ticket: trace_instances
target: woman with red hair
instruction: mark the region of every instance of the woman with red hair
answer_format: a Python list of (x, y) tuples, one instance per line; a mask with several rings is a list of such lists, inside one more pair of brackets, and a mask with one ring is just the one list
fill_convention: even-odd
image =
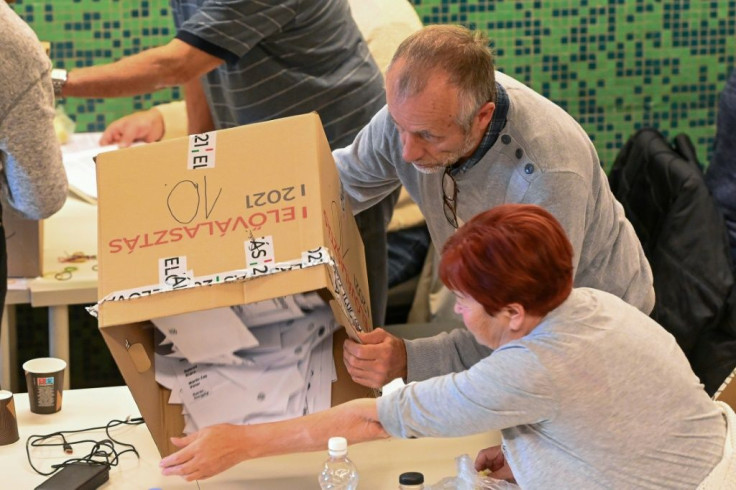
[(724, 483), (736, 481), (736, 417), (730, 407), (710, 400), (672, 336), (647, 316), (612, 294), (588, 288), (573, 289), (573, 249), (561, 226), (550, 213), (535, 205), (501, 205), (475, 216), (445, 243), (440, 269), (441, 278), (456, 295), (455, 310), (478, 342), (494, 350), (489, 356), (460, 360), (468, 369), (408, 385), (382, 398), (351, 401), (326, 411), (283, 422), (250, 426), (217, 425), (173, 442), (183, 449), (161, 461), (164, 474), (180, 474), (189, 480), (205, 478), (240, 461), (273, 454), (322, 449), (331, 435), (345, 435), (352, 443), (385, 437), (458, 436), (500, 429), (504, 445), (480, 452), (475, 468), (492, 470), (492, 477), (514, 480), (523, 488), (664, 488), (668, 489), (721, 488)]

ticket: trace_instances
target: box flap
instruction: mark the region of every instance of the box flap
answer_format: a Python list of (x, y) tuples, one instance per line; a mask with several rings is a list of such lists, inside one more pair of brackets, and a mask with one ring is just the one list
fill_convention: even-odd
[[(194, 304), (188, 302), (192, 295), (179, 296), (184, 288), (197, 286), (200, 278), (226, 276), (301, 260), (308, 251), (326, 247), (335, 266), (347, 308), (362, 328), (369, 329), (371, 324), (363, 250), (348, 202), (344, 197), (332, 156), (317, 114), (310, 114), (255, 124), (101, 154), (97, 157), (99, 265), (100, 326), (141, 320), (149, 316), (137, 310), (154, 302), (124, 301), (122, 305), (112, 305), (112, 300), (130, 297), (120, 293), (137, 291), (144, 296), (152, 292), (171, 291), (175, 299), (162, 299), (155, 307), (157, 317), (257, 300), (246, 296), (251, 288), (229, 287), (198, 296)], [(283, 134), (289, 134), (289, 145), (283, 145)]]

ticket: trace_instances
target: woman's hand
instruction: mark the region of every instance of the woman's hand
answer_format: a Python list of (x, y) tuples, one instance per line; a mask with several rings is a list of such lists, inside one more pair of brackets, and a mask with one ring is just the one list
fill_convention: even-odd
[(504, 480), (515, 483), (515, 479), (513, 474), (505, 459), (501, 446), (493, 446), (480, 451), (477, 456), (474, 464), (476, 471), (490, 470), (493, 478)]
[(175, 453), (162, 459), (159, 465), (164, 475), (180, 475), (188, 481), (205, 479), (223, 471), (248, 458), (245, 448), (247, 426), (241, 426), (229, 424), (220, 424), (205, 428), (197, 432), (181, 438), (171, 438), (172, 443), (181, 449)]

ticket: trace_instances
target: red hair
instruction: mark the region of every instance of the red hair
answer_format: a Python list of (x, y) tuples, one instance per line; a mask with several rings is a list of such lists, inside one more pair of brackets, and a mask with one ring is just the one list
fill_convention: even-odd
[(543, 316), (561, 304), (571, 292), (573, 283), (572, 246), (559, 222), (547, 210), (535, 205), (508, 204), (498, 206), (477, 215), (457, 230), (444, 246), (439, 270), (442, 281), (452, 290), (468, 295), (481, 304), (489, 315), (494, 315), (510, 303), (520, 303), (529, 314)]

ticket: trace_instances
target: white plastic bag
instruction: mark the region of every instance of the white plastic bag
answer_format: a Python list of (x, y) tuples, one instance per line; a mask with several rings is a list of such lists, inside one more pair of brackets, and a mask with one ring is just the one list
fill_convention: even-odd
[(435, 484), (430, 486), (425, 486), (425, 490), (518, 490), (521, 488), (512, 483), (494, 478), (490, 476), (485, 476), (475, 470), (473, 461), (468, 454), (464, 454), (456, 458), (457, 476), (444, 478)]

